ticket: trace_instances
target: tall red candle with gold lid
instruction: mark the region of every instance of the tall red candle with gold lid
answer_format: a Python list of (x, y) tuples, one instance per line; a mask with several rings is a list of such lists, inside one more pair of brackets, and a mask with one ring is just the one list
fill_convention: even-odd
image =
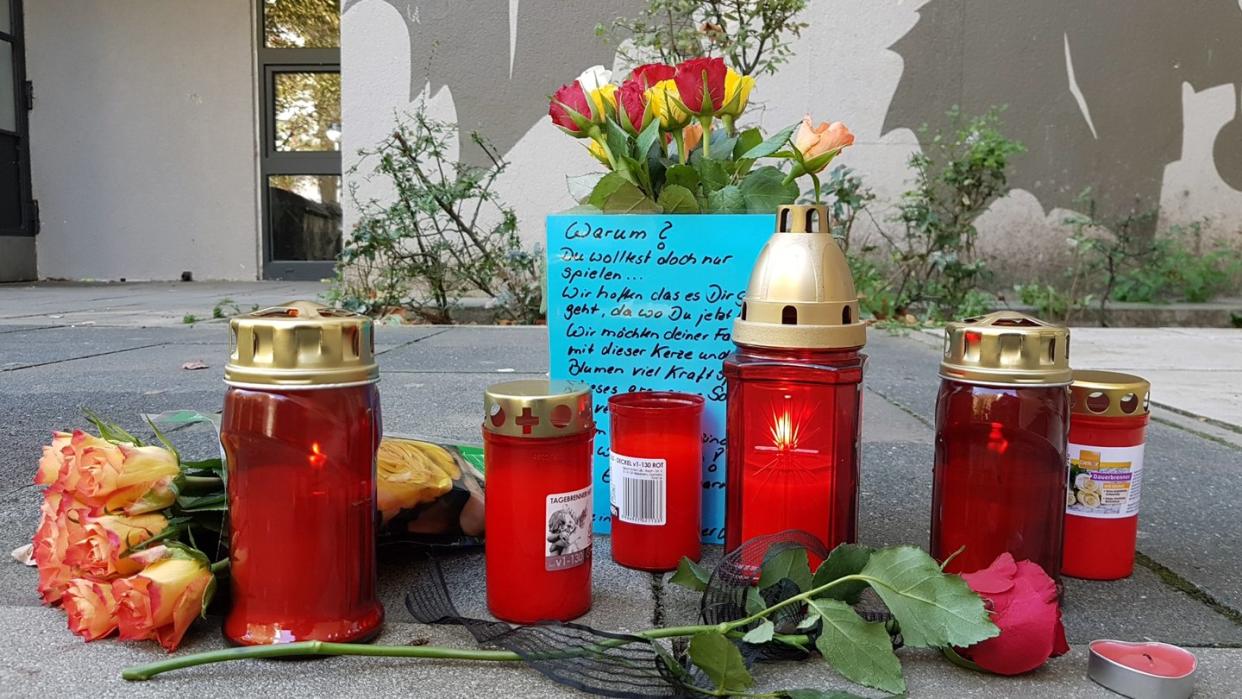
[(1009, 552), (1018, 560), (1028, 559), (1040, 565), (1054, 579), (1059, 579), (1065, 502), (1066, 448), (1069, 414), (1068, 329), (1015, 312), (1003, 311), (948, 324), (945, 333), (944, 357), (940, 365), (941, 384), (936, 406), (936, 431), (930, 551), (939, 561), (953, 556), (945, 569), (950, 572), (972, 572), (986, 567), (1001, 553)]
[(371, 320), (309, 302), (295, 302), (231, 320), (233, 350), (225, 371), (227, 390), (220, 436), (227, 458), (232, 605), (224, 623), (224, 635), (234, 644), (253, 645), (307, 641), (351, 642), (368, 639), (378, 633), (384, 610), (376, 595), (375, 527), (376, 513), (375, 456), (382, 430)]
[(858, 301), (845, 257), (829, 233), (827, 208), (823, 206), (782, 206), (777, 213), (777, 230), (756, 261), (740, 317), (734, 323), (733, 340), (739, 348), (723, 362), (727, 383), (727, 438), (726, 547), (731, 550), (754, 537), (795, 528), (817, 536), (829, 548), (856, 539), (862, 380), (866, 357), (859, 351), (866, 341), (865, 325), (858, 317)]

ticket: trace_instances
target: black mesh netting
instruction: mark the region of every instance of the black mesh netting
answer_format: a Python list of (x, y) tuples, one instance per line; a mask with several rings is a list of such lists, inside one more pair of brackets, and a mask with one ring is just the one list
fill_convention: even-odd
[[(459, 625), (465, 627), (480, 645), (502, 648), (518, 655), (524, 662), (555, 682), (600, 696), (628, 698), (702, 696), (696, 688), (711, 688), (711, 682), (681, 654), (677, 657), (656, 642), (631, 634), (603, 631), (581, 624), (552, 622), (514, 626), (505, 623), (461, 616), (453, 603), (438, 562), (433, 565), (434, 575), (425, 576), (406, 594), (405, 605), (416, 621), (427, 624)], [(788, 549), (805, 548), (813, 561), (823, 560), (829, 553), (820, 541), (806, 532), (788, 531), (753, 539), (726, 555), (713, 571), (701, 601), (701, 618), (703, 624), (717, 624), (747, 617), (746, 598), (758, 580), (764, 562)], [(757, 661), (803, 658), (808, 653), (780, 643), (753, 644), (738, 642), (748, 666)], [(800, 605), (791, 605), (770, 615), (778, 633), (805, 633), (795, 629), (806, 610)], [(796, 583), (784, 578), (760, 592), (766, 607), (800, 593)], [(868, 621), (887, 621), (892, 618), (877, 598), (865, 595), (855, 608)], [(894, 636), (894, 645), (900, 645), (900, 636)]]

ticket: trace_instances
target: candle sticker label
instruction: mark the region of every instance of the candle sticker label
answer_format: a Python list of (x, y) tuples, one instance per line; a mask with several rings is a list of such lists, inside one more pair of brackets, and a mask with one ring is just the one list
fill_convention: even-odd
[(1138, 513), (1141, 486), (1144, 446), (1114, 447), (1075, 444), (1071, 442), (1066, 446), (1070, 464), (1069, 479), (1066, 496), (1067, 512), (1075, 515), (1097, 518), (1122, 518), (1134, 516)]
[(565, 570), (587, 562), (592, 541), (591, 526), (591, 485), (577, 491), (549, 494), (546, 499), (546, 525), (545, 538), (547, 545), (546, 549), (545, 570), (550, 571)]
[(667, 521), (667, 471), (666, 460), (631, 457), (610, 452), (610, 483), (612, 515), (627, 523), (656, 526), (665, 525)]

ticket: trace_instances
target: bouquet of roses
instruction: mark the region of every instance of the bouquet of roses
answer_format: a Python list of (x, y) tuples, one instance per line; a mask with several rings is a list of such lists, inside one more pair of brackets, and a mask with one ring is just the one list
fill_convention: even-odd
[(155, 429), (162, 445), (148, 445), (116, 425), (89, 414), (100, 436), (80, 430), (54, 433), (52, 443), (45, 447), (33, 482), (44, 487), (40, 522), (29, 553), (39, 571), (38, 591), (46, 605), (61, 605), (67, 613), (69, 628), (89, 642), (118, 632), (122, 640), (154, 639), (170, 652), (176, 648), (195, 617), (203, 613), (215, 589), (216, 571), (227, 566), (227, 559), (216, 565), (194, 545), (196, 529), (201, 537), (218, 534), (226, 504), (220, 459), (183, 463), (176, 449)]
[[(621, 85), (611, 84), (612, 73), (599, 65), (587, 70), (578, 79), (559, 88), (551, 99), (549, 114), (554, 124), (569, 135), (587, 141), (588, 151), (608, 169), (582, 202), (608, 213), (772, 213), (779, 205), (795, 201), (799, 193), (796, 178), (810, 176), (818, 202), (820, 195), (819, 174), (855, 137), (842, 122), (814, 124), (810, 117), (765, 139), (759, 128), (739, 129), (737, 123), (748, 105), (755, 79), (727, 67), (721, 58), (695, 58), (674, 66), (650, 64), (635, 68)], [(773, 165), (756, 166), (760, 159), (788, 160), (789, 170)]]

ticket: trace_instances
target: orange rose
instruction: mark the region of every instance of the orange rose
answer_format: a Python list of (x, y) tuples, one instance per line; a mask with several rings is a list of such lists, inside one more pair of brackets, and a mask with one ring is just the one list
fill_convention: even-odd
[(77, 570), (65, 560), (70, 544), (84, 537), (83, 524), (92, 513), (92, 509), (78, 502), (68, 495), (54, 490), (46, 492), (41, 509), (41, 522), (32, 540), (33, 554), (39, 574), (38, 590), (45, 603), (54, 604), (60, 601), (70, 578), (77, 576)]
[(688, 125), (682, 130), (682, 136), (684, 144), (684, 148), (688, 156), (701, 142), (703, 137), (703, 126), (699, 123), (695, 122)]
[(818, 126), (814, 126), (810, 116), (806, 115), (795, 134), (794, 144), (806, 162), (806, 172), (813, 173), (821, 171), (840, 150), (854, 143), (854, 136), (842, 122), (821, 122)]
[(121, 640), (140, 640), (152, 638), (170, 652), (176, 649), (193, 620), (200, 615), (206, 598), (214, 586), (214, 577), (206, 561), (182, 549), (168, 548), (163, 552), (164, 558), (150, 564), (139, 574), (113, 581), (113, 590), (118, 606), (118, 623)]
[[(84, 504), (102, 507), (111, 512), (124, 509), (129, 515), (159, 510), (171, 505), (176, 496), (171, 483), (179, 472), (177, 457), (171, 452), (159, 446), (138, 447), (127, 444), (114, 444), (77, 429), (73, 434), (67, 447), (62, 447), (62, 463), (56, 485), (67, 492), (73, 492)], [(41, 461), (39, 478), (43, 477), (44, 467)]]
[(71, 631), (89, 641), (109, 636), (118, 627), (117, 607), (111, 583), (81, 578), (76, 578), (68, 581), (66, 590), (62, 598), (62, 603), (68, 617), (68, 624)]
[(70, 447), (70, 442), (73, 434), (58, 431), (53, 433), (53, 440), (51, 445), (43, 447), (43, 453), (33, 482), (37, 485), (50, 486), (56, 482), (67, 459), (71, 460), (73, 456), (73, 451)]
[(159, 533), (165, 528), (167, 521), (162, 514), (145, 514), (131, 517), (111, 515), (87, 518), (82, 527), (82, 537), (70, 541), (65, 556), (65, 562), (86, 576), (102, 579), (135, 573), (143, 566), (138, 560), (124, 556), (131, 548)]

